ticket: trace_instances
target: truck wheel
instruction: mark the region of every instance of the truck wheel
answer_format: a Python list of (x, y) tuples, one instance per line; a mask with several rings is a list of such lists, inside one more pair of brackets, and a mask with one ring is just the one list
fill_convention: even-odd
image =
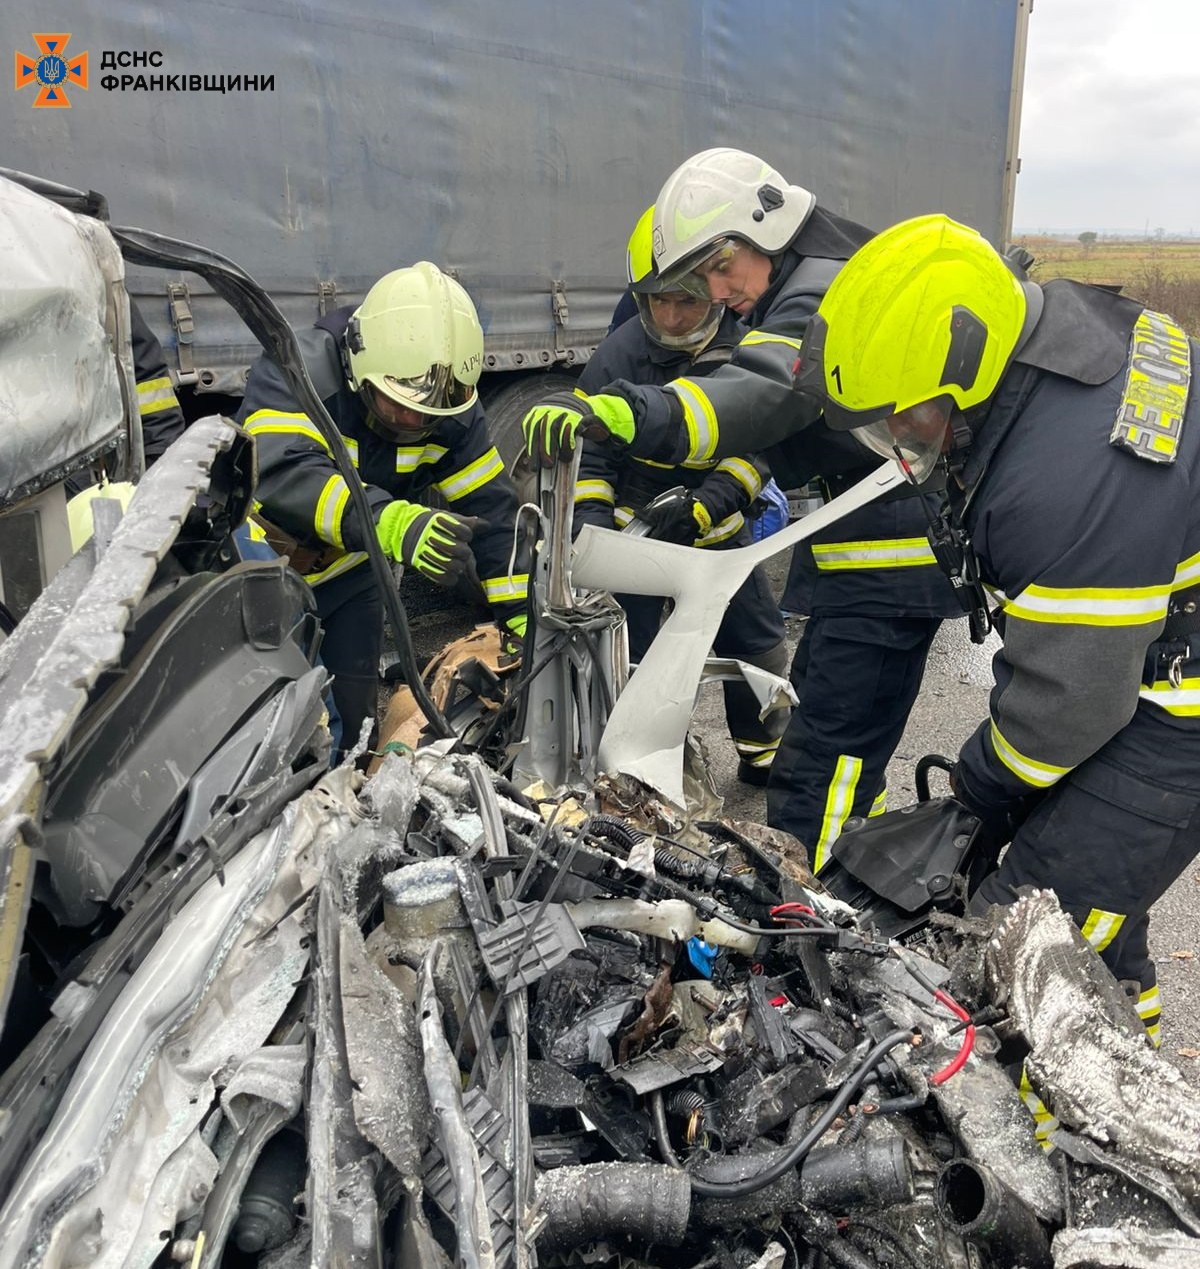
[(525, 447), (520, 422), (528, 411), (548, 394), (563, 391), (572, 391), (576, 385), (575, 377), (557, 370), (544, 373), (523, 375), (511, 382), (500, 384), (485, 396), (484, 405), (491, 437), (508, 471), (512, 474), (520, 502), (529, 500), (533, 493), (533, 476), (524, 476), (512, 469)]

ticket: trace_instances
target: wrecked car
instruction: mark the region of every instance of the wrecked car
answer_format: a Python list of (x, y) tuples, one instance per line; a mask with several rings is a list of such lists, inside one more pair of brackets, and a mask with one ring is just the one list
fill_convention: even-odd
[[(362, 775), (353, 756), (332, 772), (317, 629), (307, 588), (281, 561), (238, 562), (229, 539), (253, 498), (253, 448), (239, 429), (217, 416), (195, 423), (139, 483), (127, 510), (96, 499), (91, 538), (47, 583), (0, 648), (0, 708), (3, 712), (0, 949), (6, 1008), (0, 1081), (0, 1266), (553, 1266), (582, 1264), (734, 1269), (1192, 1265), (1200, 1261), (1200, 1099), (1149, 1045), (1133, 1007), (1048, 893), (1033, 893), (988, 917), (965, 917), (953, 886), (876, 894), (862, 881), (849, 902), (812, 878), (803, 846), (785, 834), (723, 816), (687, 724), (701, 676), (743, 675), (767, 709), (787, 706), (786, 684), (707, 657), (713, 621), (752, 565), (889, 487), (887, 468), (771, 541), (679, 569), (681, 547), (590, 529), (570, 545), (571, 470), (549, 472), (526, 520), (538, 548), (526, 664), (502, 667), (475, 651), (433, 685), (416, 671), (390, 572), (380, 576), (420, 725)], [(246, 275), (210, 252), (123, 230), (0, 182), (0, 213), (99, 245), (109, 265), (60, 283), (95, 325), (120, 304), (120, 251), (205, 272), (310, 397), (286, 325)], [(100, 449), (130, 432), (119, 382), (120, 331), (110, 327), (66, 417), (104, 413)], [(676, 607), (644, 663), (631, 671), (612, 585), (668, 588)], [(66, 462), (96, 458), (90, 438)], [(28, 323), (44, 300), (30, 287)]]

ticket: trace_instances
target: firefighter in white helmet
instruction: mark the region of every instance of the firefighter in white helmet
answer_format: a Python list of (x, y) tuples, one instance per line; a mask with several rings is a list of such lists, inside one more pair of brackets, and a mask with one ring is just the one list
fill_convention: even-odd
[[(548, 399), (524, 420), (530, 452), (549, 462), (580, 433), (652, 463), (692, 466), (751, 451), (762, 455), (780, 485), (796, 488), (819, 476), (833, 496), (879, 465), (858, 443), (817, 423), (821, 412), (792, 391), (792, 368), (808, 322), (844, 261), (871, 236), (868, 229), (826, 211), (808, 191), (753, 154), (721, 147), (693, 156), (668, 178), (657, 199), (652, 231), (656, 287), (681, 287), (734, 310), (747, 328), (728, 362), (702, 378), (684, 373), (658, 388), (618, 378), (586, 397)], [(926, 540), (922, 498), (933, 492), (934, 481), (917, 491), (906, 488), (840, 521), (801, 548), (800, 562), (811, 580), (808, 622), (790, 673), (799, 701), (772, 764), (767, 797), (768, 823), (801, 837), (820, 871), (847, 818), (885, 809), (885, 771), (918, 692), (929, 647), (942, 619), (962, 612)]]

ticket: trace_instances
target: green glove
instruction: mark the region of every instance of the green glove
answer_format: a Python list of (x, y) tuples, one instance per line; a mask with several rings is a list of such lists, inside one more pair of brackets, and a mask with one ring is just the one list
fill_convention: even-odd
[(511, 659), (519, 660), (522, 654), (528, 619), (526, 613), (520, 613), (500, 623), (500, 639), (502, 656)]
[(462, 517), (446, 511), (428, 509), (410, 502), (396, 500), (384, 507), (376, 526), (377, 536), (385, 552), (392, 558), (414, 569), (436, 585), (452, 586), (471, 564), (472, 555), (469, 545), (474, 533), (484, 522), (474, 517)]
[(586, 396), (568, 392), (549, 394), (542, 403), (532, 408), (525, 416), (522, 423), (528, 454), (544, 467), (549, 467), (556, 461), (570, 461), (577, 433), (598, 441), (619, 441), (629, 445), (635, 434), (633, 410), (623, 397), (610, 394)]

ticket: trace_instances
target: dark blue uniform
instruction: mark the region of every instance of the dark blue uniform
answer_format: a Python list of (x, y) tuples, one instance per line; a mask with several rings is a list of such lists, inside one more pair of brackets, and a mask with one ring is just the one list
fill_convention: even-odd
[[(1198, 346), (1162, 315), (1144, 315), (1136, 302), (1070, 281), (1043, 286), (1044, 308), (1035, 331), (994, 394), (961, 474), (966, 490), (952, 489), (974, 542), (983, 578), (1000, 602), (1003, 649), (997, 654), (990, 717), (964, 745), (954, 775), (955, 790), (970, 809), (1014, 837), (999, 869), (981, 887), (978, 900), (1007, 904), (1016, 885), (1051, 887), (1119, 979), (1136, 981), (1139, 1013), (1155, 1040), (1160, 1007), (1154, 965), (1147, 952), (1148, 909), (1200, 851), (1200, 512), (1200, 395), (1188, 379), (1188, 360), (1194, 373)], [(1152, 379), (1150, 393), (1130, 382), (1130, 367)]]

